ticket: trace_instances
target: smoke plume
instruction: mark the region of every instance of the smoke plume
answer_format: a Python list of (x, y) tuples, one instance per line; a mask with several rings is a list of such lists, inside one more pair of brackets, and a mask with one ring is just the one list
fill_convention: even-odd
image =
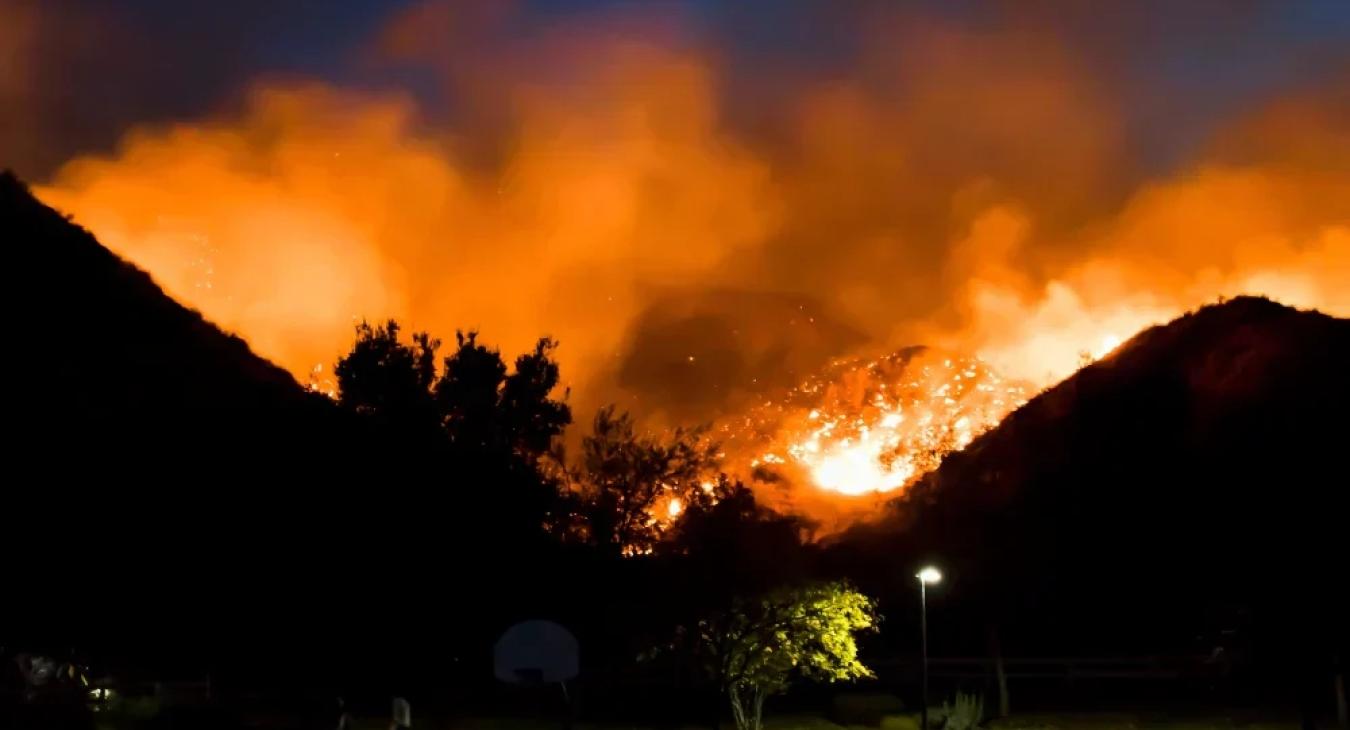
[[(580, 414), (609, 400), (659, 422), (706, 420), (807, 375), (831, 358), (919, 343), (979, 354), (1009, 376), (1044, 383), (1070, 373), (1082, 356), (1218, 296), (1252, 292), (1342, 315), (1350, 314), (1350, 85), (1344, 52), (1324, 59), (1322, 77), (1230, 111), (1178, 160), (1139, 140), (1161, 127), (1155, 110), (1137, 108), (1140, 84), (1117, 66), (1130, 44), (1076, 15), (1053, 25), (1037, 3), (1022, 22), (1006, 7), (993, 23), (876, 9), (819, 11), (818, 23), (855, 46), (821, 72), (745, 59), (681, 12), (618, 11), (533, 23), (507, 5), (431, 1), (390, 17), (354, 56), (376, 81), (353, 84), (259, 77), (196, 119), (132, 125), (112, 152), (82, 155), (63, 164), (38, 193), (151, 273), (167, 290), (306, 380), (317, 366), (325, 373), (351, 340), (355, 321), (391, 317), (442, 336), (469, 327), (512, 354), (546, 333), (561, 340), (560, 358)], [(20, 62), (0, 68), (0, 91), (21, 100), (29, 93), (24, 23), (0, 23)], [(3, 134), (41, 138), (41, 128), (19, 125)]]

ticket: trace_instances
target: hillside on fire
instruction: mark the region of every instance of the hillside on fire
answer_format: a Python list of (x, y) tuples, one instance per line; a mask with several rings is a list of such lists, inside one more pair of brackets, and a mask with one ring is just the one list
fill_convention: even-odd
[[(1185, 646), (1212, 655), (1214, 672), (1254, 663), (1280, 676), (1290, 667), (1308, 667), (1308, 656), (1346, 642), (1347, 583), (1328, 566), (1342, 555), (1350, 485), (1345, 476), (1346, 414), (1350, 404), (1350, 321), (1284, 306), (1259, 297), (1237, 297), (1143, 331), (1106, 356), (1031, 400), (891, 502), (886, 517), (840, 538), (833, 558), (879, 585), (888, 583), (894, 555), (923, 555), (953, 567), (952, 606), (965, 623), (996, 629), (1008, 651), (1078, 651), (1163, 653)], [(983, 652), (985, 636), (965, 636), (965, 650)]]
[[(939, 558), (953, 576), (936, 634), (948, 653), (981, 655), (994, 636), (1011, 652), (1212, 653), (1202, 672), (1227, 672), (1281, 687), (1281, 666), (1319, 667), (1329, 656), (1310, 636), (1345, 644), (1345, 590), (1322, 572), (1338, 550), (1346, 505), (1343, 414), (1350, 412), (1350, 322), (1252, 297), (1225, 300), (1142, 332), (1034, 398), (981, 362), (910, 348), (879, 362), (831, 367), (793, 392), (811, 401), (770, 403), (774, 418), (744, 417), (803, 460), (823, 436), (867, 446), (868, 426), (831, 435), (836, 420), (894, 429), (907, 417), (940, 427), (879, 443), (868, 458), (909, 460), (836, 476), (846, 481), (868, 475), (901, 487), (897, 497), (831, 491), (777, 501), (762, 464), (747, 472), (713, 440), (757, 432), (698, 429), (648, 436), (628, 415), (602, 408), (574, 456), (563, 454), (560, 436), (573, 420), (547, 338), (511, 365), (463, 332), (440, 366), (434, 337), (403, 338), (396, 324), (357, 327), (355, 346), (338, 360), (332, 399), (307, 387), (166, 294), (145, 273), (114, 255), (7, 173), (0, 181), (0, 219), (18, 272), (13, 286), (34, 301), (19, 329), (33, 356), (18, 362), (22, 385), (11, 397), (15, 461), (70, 486), (19, 495), (36, 519), (18, 522), (6, 537), (16, 550), (61, 536), (57, 547), (29, 555), (15, 577), (50, 600), (28, 618), (54, 636), (80, 621), (77, 594), (129, 591), (106, 615), (145, 632), (133, 651), (122, 632), (79, 626), (85, 641), (158, 668), (209, 665), (234, 673), (275, 637), (289, 636), (285, 656), (325, 656), (333, 671), (390, 658), (425, 668), (437, 652), (483, 652), (482, 637), (449, 635), (411, 649), (422, 629), (445, 619), (494, 626), (540, 611), (564, 618), (594, 651), (594, 665), (610, 677), (665, 628), (742, 592), (810, 578), (851, 579), (877, 599), (893, 620), (909, 618), (907, 565)], [(325, 585), (357, 588), (346, 608), (367, 617), (338, 659), (317, 628), (294, 628), (323, 606)], [(871, 518), (813, 543), (816, 512), (792, 512), (810, 499)], [(484, 597), (447, 607), (429, 576), (445, 571)], [(70, 584), (52, 566), (80, 564), (96, 555), (113, 568)], [(871, 643), (881, 657), (911, 652), (910, 636), (893, 634)], [(390, 603), (362, 588), (392, 581), (412, 604)], [(149, 620), (164, 602), (201, 605), (201, 613)], [(242, 640), (204, 630), (227, 615), (252, 637)], [(148, 555), (176, 578), (168, 583), (137, 568)], [(642, 597), (659, 588), (679, 596), (654, 609)], [(872, 409), (821, 413), (848, 400)], [(177, 645), (190, 635), (209, 660)], [(1298, 585), (1295, 601), (1277, 585)]]
[(0, 0), (0, 238), (5, 256), (4, 502), (0, 503), (0, 730), (691, 730), (1311, 730), (1350, 724), (1350, 278), (1350, 0), (871, 1), (341, 0), (333, 2)]
[[(806, 543), (782, 552), (796, 518), (773, 515), (743, 491), (707, 528), (699, 514), (717, 514), (716, 497), (700, 509), (700, 489), (670, 497), (661, 485), (648, 507), (671, 515), (627, 535), (621, 544), (662, 555), (665, 543), (699, 536), (721, 547), (675, 572), (698, 584), (692, 565), (745, 580), (745, 565), (783, 575), (824, 573), (853, 577), (886, 598), (897, 566), (935, 554), (959, 572), (964, 596), (948, 608), (1003, 625), (1010, 641), (1063, 642), (1117, 649), (1148, 639), (1161, 649), (1191, 643), (1195, 626), (1224, 630), (1237, 621), (1270, 625), (1259, 611), (1282, 601), (1270, 580), (1297, 582), (1309, 608), (1329, 622), (1341, 594), (1313, 572), (1334, 553), (1346, 499), (1341, 467), (1350, 357), (1350, 322), (1241, 296), (1147, 330), (1035, 398), (906, 490), (880, 521), (831, 540), (823, 555)], [(102, 248), (92, 236), (32, 197), (13, 176), (0, 177), (0, 217), (23, 278), (14, 284), (44, 302), (23, 319), (25, 341), (48, 355), (21, 362), (24, 386), (13, 399), (21, 462), (50, 463), (53, 443), (66, 452), (60, 469), (90, 501), (57, 511), (86, 550), (110, 539), (109, 518), (135, 526), (143, 550), (193, 545), (218, 569), (240, 556), (289, 555), (287, 532), (303, 542), (322, 534), (325, 519), (347, 524), (367, 516), (365, 560), (340, 569), (356, 547), (336, 540), (312, 550), (311, 569), (326, 577), (344, 570), (375, 581), (371, 560), (407, 560), (411, 576), (444, 551), (474, 544), (541, 509), (567, 552), (568, 519), (579, 521), (583, 544), (600, 528), (584, 504), (566, 501), (542, 508), (527, 483), (565, 491), (586, 477), (550, 477), (532, 467), (493, 473), (479, 455), (444, 446), (382, 394), (344, 393), (337, 406), (164, 294), (146, 274)], [(539, 407), (553, 425), (536, 437), (537, 458), (548, 460), (547, 445), (572, 419), (564, 404), (547, 400), (556, 378), (544, 344), (530, 363), (543, 368)], [(533, 601), (561, 586), (536, 566), (574, 559), (510, 542), (501, 559), (541, 581)], [(699, 449), (672, 442), (665, 459), (685, 458), (687, 472), (661, 478), (707, 485), (716, 464), (697, 464)], [(429, 513), (396, 512), (397, 502), (483, 518), (443, 538)], [(285, 567), (272, 565), (230, 584), (295, 596), (300, 586), (284, 586)], [(417, 352), (399, 343), (398, 330), (366, 329), (363, 342), (393, 354)], [(170, 503), (197, 516), (185, 521), (150, 515), (171, 485), (182, 484)], [(450, 361), (465, 366), (497, 357), (469, 338)], [(481, 484), (485, 474), (495, 474), (497, 498), (468, 494), (459, 484)], [(620, 435), (633, 427), (611, 413), (595, 423)], [(494, 568), (461, 564), (461, 569), (497, 586)], [(428, 408), (445, 388), (422, 384)], [(744, 565), (709, 567), (737, 551)], [(117, 499), (89, 486), (119, 482)], [(320, 482), (336, 490), (323, 500), (311, 491)], [(236, 521), (223, 530), (201, 511)], [(915, 368), (910, 350), (892, 368)], [(675, 552), (702, 554), (700, 545), (682, 544)], [(148, 596), (172, 595), (162, 587), (147, 587)], [(378, 418), (360, 417), (379, 401)], [(1156, 609), (1166, 594), (1167, 623)], [(554, 607), (581, 616), (586, 607)], [(117, 556), (134, 552), (119, 542)]]

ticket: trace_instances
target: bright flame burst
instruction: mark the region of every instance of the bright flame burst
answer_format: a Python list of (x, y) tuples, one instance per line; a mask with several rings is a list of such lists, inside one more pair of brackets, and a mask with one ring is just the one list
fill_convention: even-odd
[(1090, 353), (1092, 361), (1098, 360), (1109, 354), (1122, 344), (1122, 340), (1119, 336), (1112, 334), (1108, 334), (1103, 336), (1096, 350)]
[(308, 392), (321, 394), (331, 399), (336, 400), (338, 396), (336, 382), (333, 377), (325, 374), (323, 363), (316, 363), (310, 370), (304, 387)]
[(883, 493), (899, 490), (938, 465), (946, 454), (963, 448), (1028, 399), (1030, 390), (1026, 384), (1005, 380), (979, 358), (943, 355), (913, 347), (873, 361), (843, 361), (792, 390), (782, 400), (766, 402), (749, 415), (722, 426), (729, 447), (752, 454), (748, 464), (758, 479), (770, 481), (807, 481), (823, 491), (853, 496)]

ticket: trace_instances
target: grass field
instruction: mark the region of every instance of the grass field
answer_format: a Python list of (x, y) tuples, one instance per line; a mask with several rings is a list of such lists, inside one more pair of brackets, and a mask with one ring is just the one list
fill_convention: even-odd
[[(987, 728), (1006, 730), (1298, 730), (1297, 722), (1277, 723), (1266, 722), (1250, 723), (1225, 717), (1203, 718), (1189, 718), (1181, 720), (1123, 714), (1079, 714), (1075, 715), (1035, 715), (985, 723)], [(917, 719), (907, 715), (886, 717), (879, 726), (839, 725), (819, 716), (787, 715), (765, 717), (765, 730), (912, 730), (918, 727)], [(492, 718), (466, 718), (441, 722), (431, 721), (414, 723), (414, 730), (561, 730), (561, 723), (496, 717)], [(707, 726), (675, 726), (658, 724), (597, 724), (580, 722), (572, 724), (572, 730), (708, 730)], [(387, 730), (388, 718), (361, 718), (352, 730)], [(731, 722), (722, 725), (722, 730), (733, 730)]]
[[(1299, 724), (1292, 719), (1212, 714), (1166, 712), (1022, 714), (1005, 720), (989, 720), (982, 726), (991, 730), (1297, 730)], [(919, 730), (918, 716), (912, 712), (900, 712), (900, 708), (867, 701), (870, 697), (856, 697), (847, 705), (836, 704), (832, 717), (856, 717), (861, 721), (836, 722), (817, 714), (765, 713), (765, 730)], [(545, 717), (447, 717), (413, 713), (413, 730), (563, 730), (563, 722)], [(118, 712), (95, 713), (97, 730), (143, 730), (165, 726), (153, 700), (118, 702)], [(620, 722), (600, 723), (583, 721), (573, 722), (569, 730), (711, 730), (708, 726), (666, 721), (653, 717), (641, 722)], [(276, 714), (246, 712), (242, 717), (235, 715), (229, 727), (241, 726), (249, 730), (288, 730), (296, 726), (297, 717), (283, 712)], [(389, 715), (370, 715), (355, 717), (350, 730), (389, 730)], [(719, 730), (734, 730), (733, 724), (726, 719)], [(942, 724), (930, 717), (930, 728), (941, 730)], [(176, 720), (166, 726), (178, 727)]]

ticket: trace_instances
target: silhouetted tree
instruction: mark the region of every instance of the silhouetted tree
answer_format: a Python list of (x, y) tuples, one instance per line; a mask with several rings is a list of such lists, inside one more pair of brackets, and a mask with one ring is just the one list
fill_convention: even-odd
[(538, 456), (549, 452), (572, 418), (571, 409), (564, 401), (571, 392), (565, 389), (562, 400), (550, 398), (560, 381), (560, 370), (552, 355), (558, 343), (550, 338), (540, 338), (533, 351), (517, 357), (514, 370), (506, 379), (499, 398), (499, 409), (511, 441), (511, 447), (519, 453)]
[[(702, 429), (678, 429), (664, 438), (639, 435), (628, 413), (616, 414), (613, 405), (599, 409), (594, 421), (592, 434), (584, 439), (580, 479), (585, 529), (592, 544), (627, 554), (650, 553), (660, 539), (664, 527), (681, 511), (710, 499), (717, 461), (716, 448)], [(671, 500), (679, 500), (677, 509), (670, 509)]]
[(463, 450), (485, 454), (513, 454), (529, 460), (546, 455), (571, 419), (571, 412), (565, 400), (551, 398), (560, 381), (559, 368), (552, 355), (558, 344), (550, 338), (540, 338), (533, 351), (517, 357), (514, 371), (509, 373), (499, 353), (477, 342), (477, 332), (457, 333), (458, 349), (445, 359), (443, 376), (435, 383), (436, 400), (444, 416), (444, 423), (451, 441)]
[(506, 378), (507, 368), (498, 351), (477, 343), (477, 332), (456, 332), (458, 346), (455, 353), (445, 359), (443, 374), (435, 385), (435, 396), (444, 418), (444, 423), (452, 443), (456, 445), (461, 453), (474, 453), (485, 454), (496, 450), (499, 444), (501, 425), (498, 412), (500, 391)]
[(558, 343), (548, 338), (540, 339), (533, 350), (517, 358), (515, 370), (510, 372), (498, 351), (477, 342), (477, 332), (457, 333), (457, 348), (444, 362), (438, 378), (434, 358), (440, 342), (423, 333), (414, 334), (410, 344), (399, 341), (399, 324), (392, 320), (382, 326), (358, 325), (354, 348), (336, 364), (340, 405), (391, 426), (397, 433), (430, 433), (443, 444), (455, 479), (472, 487), (460, 495), (470, 510), (491, 509), (478, 524), (507, 523), (538, 532), (558, 501), (561, 482), (556, 464), (543, 463), (555, 458), (554, 444), (572, 416), (566, 400), (551, 397), (559, 382), (560, 371), (552, 355)]
[(692, 504), (672, 526), (658, 548), (661, 553), (681, 556), (692, 581), (698, 581), (703, 610), (723, 605), (736, 593), (759, 591), (804, 578), (811, 571), (806, 559), (806, 539), (813, 525), (799, 516), (780, 514), (758, 503), (752, 491), (739, 482), (721, 474), (706, 500)]
[(399, 340), (400, 325), (392, 319), (385, 324), (373, 327), (365, 321), (356, 326), (356, 340), (348, 354), (341, 358), (335, 366), (339, 404), (358, 413), (372, 416), (387, 424), (408, 429), (432, 428), (439, 423), (439, 415), (430, 390), (435, 377), (435, 354), (441, 342), (424, 333), (414, 333), (410, 345)]

